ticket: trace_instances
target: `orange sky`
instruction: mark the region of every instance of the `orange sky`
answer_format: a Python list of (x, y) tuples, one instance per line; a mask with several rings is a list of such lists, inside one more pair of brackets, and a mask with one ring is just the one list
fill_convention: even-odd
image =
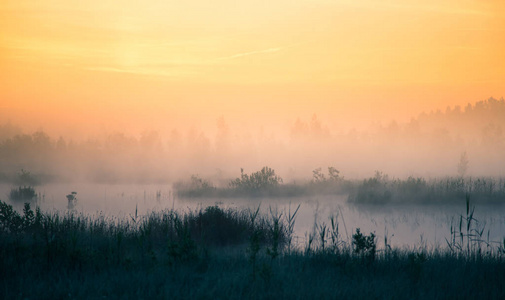
[(202, 127), (215, 126), (216, 118), (223, 116), (233, 125), (248, 127), (263, 125), (282, 126), (298, 117), (308, 118), (314, 113), (336, 129), (363, 126), (375, 121), (406, 120), (422, 111), (505, 96), (505, 2), (500, 0), (418, 0), (401, 0), (379, 1), (363, 0), (185, 1), (125, 1), (91, 0), (85, 1), (51, 0), (44, 1), (4, 0), (0, 2), (0, 118), (31, 128), (41, 128), (55, 134), (95, 133), (101, 130), (127, 130), (135, 133), (147, 129), (164, 129), (193, 126)]

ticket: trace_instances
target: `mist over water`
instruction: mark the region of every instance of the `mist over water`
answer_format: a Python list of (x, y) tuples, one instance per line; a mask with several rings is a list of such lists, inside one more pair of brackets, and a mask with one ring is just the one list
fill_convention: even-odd
[[(363, 178), (372, 176), (377, 169), (393, 177), (421, 176), (426, 178), (458, 175), (457, 167), (463, 152), (467, 155), (469, 163), (465, 176), (504, 176), (505, 160), (503, 154), (505, 150), (505, 100), (491, 99), (464, 106), (449, 107), (443, 112), (421, 113), (407, 122), (392, 121), (381, 124), (370, 124), (368, 129), (347, 129), (331, 126), (333, 119), (324, 119), (315, 115), (304, 117), (294, 117), (286, 124), (263, 126), (259, 120), (255, 128), (246, 128), (227, 120), (226, 116), (217, 117), (213, 126), (184, 128), (177, 125), (165, 132), (154, 128), (139, 133), (115, 131), (92, 136), (51, 136), (43, 131), (23, 132), (22, 124), (6, 123), (0, 126), (0, 179), (7, 182), (22, 169), (28, 170), (43, 182), (143, 183), (164, 183), (187, 179), (194, 174), (210, 179), (217, 185), (224, 184), (238, 176), (241, 168), (253, 172), (265, 166), (271, 167), (287, 182), (311, 179), (313, 169), (334, 166), (345, 178)], [(335, 119), (340, 118), (336, 112)]]
[[(285, 214), (301, 204), (295, 227), (295, 241), (303, 246), (316, 225), (329, 224), (329, 216), (338, 217), (342, 237), (350, 237), (356, 228), (361, 228), (362, 232), (376, 232), (380, 246), (386, 236), (391, 246), (410, 247), (424, 243), (430, 246), (445, 246), (445, 240), (465, 208), (464, 199), (433, 204), (395, 202), (378, 205), (348, 203), (349, 194), (329, 195), (292, 195), (288, 197), (211, 197), (187, 198), (178, 196), (175, 183), (188, 182), (191, 176), (205, 181), (218, 188), (228, 188), (231, 180), (240, 177), (241, 167), (247, 173), (255, 172), (265, 166), (271, 167), (283, 180), (284, 184), (305, 184), (310, 182), (317, 168), (324, 172), (330, 166), (338, 170), (340, 177), (358, 182), (380, 171), (391, 179), (413, 177), (434, 180), (458, 176), (502, 179), (505, 168), (505, 101), (491, 98), (465, 107), (450, 107), (445, 110), (419, 114), (406, 123), (393, 121), (383, 124), (370, 124), (369, 128), (344, 130), (331, 126), (332, 121), (315, 116), (293, 118), (288, 124), (245, 129), (227, 120), (226, 116), (217, 117), (212, 128), (173, 128), (168, 131), (146, 130), (139, 134), (117, 131), (89, 137), (79, 136), (51, 136), (43, 131), (25, 132), (21, 124), (7, 123), (0, 126), (0, 198), (7, 199), (11, 188), (19, 185), (20, 172), (28, 172), (37, 193), (37, 204), (44, 210), (66, 211), (68, 207), (66, 195), (73, 191), (77, 192), (78, 201), (73, 211), (88, 214), (100, 214), (127, 219), (136, 213), (143, 215), (164, 209), (191, 210), (213, 206), (254, 209), (260, 206), (263, 214), (269, 214), (271, 209)], [(476, 215), (491, 240), (500, 240), (505, 234), (505, 206), (496, 201), (491, 204), (477, 203)], [(500, 185), (503, 181), (495, 180), (491, 184)]]
[[(450, 239), (451, 226), (457, 228), (460, 216), (465, 216), (465, 207), (464, 198), (460, 202), (444, 204), (400, 203), (379, 205), (355, 204), (347, 202), (347, 195), (331, 196), (282, 197), (200, 198), (182, 198), (177, 196), (170, 185), (134, 184), (62, 184), (47, 184), (36, 189), (39, 193), (36, 203), (44, 211), (65, 213), (68, 209), (66, 195), (73, 191), (77, 192), (77, 204), (71, 211), (87, 215), (129, 220), (136, 215), (146, 216), (153, 212), (175, 209), (180, 212), (190, 212), (216, 205), (224, 209), (249, 209), (253, 211), (259, 207), (261, 214), (282, 213), (284, 217), (301, 205), (296, 218), (293, 242), (299, 249), (305, 247), (310, 234), (317, 234), (318, 227), (322, 225), (331, 226), (330, 217), (335, 217), (339, 225), (339, 230), (342, 239), (348, 241), (358, 227), (365, 233), (375, 232), (379, 248), (384, 247), (384, 238), (386, 237), (390, 246), (402, 248), (429, 247), (447, 247), (445, 238)], [(479, 222), (477, 226), (479, 230), (484, 229), (484, 238), (492, 242), (500, 242), (505, 234), (505, 205), (476, 204), (475, 217)], [(0, 187), (0, 199), (6, 199), (11, 186), (3, 183)], [(21, 204), (17, 203), (17, 208), (21, 210)]]
[(160, 1), (38, 1), (0, 1), (0, 287), (0, 299), (35, 298), (160, 298), (230, 298), (307, 299), (444, 298), (505, 299), (505, 58), (505, 0), (472, 1), (394, 0)]

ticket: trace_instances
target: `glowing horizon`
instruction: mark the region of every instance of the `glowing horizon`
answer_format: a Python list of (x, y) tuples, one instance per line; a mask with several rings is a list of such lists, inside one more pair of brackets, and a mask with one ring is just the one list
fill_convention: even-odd
[(34, 4), (28, 1), (3, 1), (0, 5), (0, 66), (2, 87), (0, 91), (0, 117), (32, 127), (43, 127), (54, 133), (65, 126), (66, 134), (111, 128), (135, 130), (150, 128), (198, 125), (204, 127), (223, 115), (230, 120), (277, 124), (316, 113), (326, 119), (340, 119), (342, 128), (365, 126), (370, 122), (408, 119), (423, 111), (428, 111), (504, 95), (505, 69), (505, 4), (501, 1), (391, 1), (378, 3), (374, 1), (281, 1), (269, 2), (220, 0), (211, 4), (204, 1), (181, 2), (152, 1), (148, 4), (125, 0), (119, 7), (114, 1), (92, 1), (80, 2), (52, 0)]

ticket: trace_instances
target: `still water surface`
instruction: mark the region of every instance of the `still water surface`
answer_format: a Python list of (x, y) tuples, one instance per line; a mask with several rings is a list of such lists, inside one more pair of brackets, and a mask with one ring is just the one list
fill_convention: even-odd
[[(141, 215), (166, 209), (173, 209), (183, 212), (217, 205), (222, 208), (256, 209), (260, 205), (261, 213), (268, 214), (272, 212), (282, 213), (284, 217), (301, 205), (296, 217), (294, 242), (301, 247), (305, 245), (308, 235), (314, 231), (314, 224), (326, 224), (330, 227), (330, 216), (336, 216), (339, 226), (339, 231), (344, 241), (350, 241), (351, 234), (359, 227), (364, 234), (374, 232), (378, 238), (378, 248), (384, 247), (384, 237), (387, 236), (390, 246), (403, 248), (426, 247), (446, 247), (446, 241), (450, 236), (451, 224), (455, 227), (459, 227), (460, 215), (466, 216), (465, 200), (463, 198), (460, 204), (440, 205), (400, 205), (396, 204), (382, 205), (354, 205), (346, 202), (347, 196), (324, 196), (277, 198), (205, 198), (181, 199), (174, 195), (171, 185), (139, 185), (81, 184), (68, 183), (64, 184), (51, 184), (37, 187), (36, 190), (39, 195), (38, 204), (44, 211), (67, 211), (68, 202), (66, 196), (73, 191), (77, 192), (77, 204), (73, 210), (91, 215), (100, 213), (111, 216), (128, 218), (136, 212)], [(479, 221), (476, 228), (483, 229), (483, 239), (493, 241), (502, 241), (505, 236), (505, 205), (476, 205), (474, 217)], [(11, 185), (0, 185), (0, 199), (7, 200)]]

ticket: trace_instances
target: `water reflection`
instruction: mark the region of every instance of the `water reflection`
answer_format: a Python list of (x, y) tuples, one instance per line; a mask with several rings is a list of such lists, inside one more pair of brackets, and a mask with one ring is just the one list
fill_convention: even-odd
[[(52, 184), (37, 187), (37, 203), (44, 211), (67, 211), (69, 190), (79, 194), (79, 201), (72, 206), (73, 211), (93, 215), (99, 213), (120, 218), (129, 216), (137, 210), (139, 215), (166, 209), (175, 209), (181, 211), (188, 211), (215, 205), (224, 208), (255, 209), (259, 206), (262, 214), (270, 214), (270, 209), (281, 212), (286, 216), (291, 208), (291, 213), (300, 205), (295, 222), (293, 243), (303, 248), (309, 235), (315, 231), (315, 224), (330, 226), (332, 216), (338, 223), (340, 236), (343, 240), (349, 242), (353, 232), (359, 227), (364, 234), (372, 232), (376, 234), (379, 248), (384, 247), (385, 238), (392, 247), (447, 247), (446, 238), (450, 239), (451, 225), (456, 226), (461, 214), (465, 216), (466, 207), (464, 198), (460, 204), (436, 205), (400, 205), (396, 204), (386, 205), (359, 205), (347, 203), (345, 196), (296, 197), (288, 198), (207, 198), (185, 199), (176, 197), (170, 185), (131, 185), (89, 184)], [(474, 216), (479, 222), (479, 229), (483, 229), (484, 235), (492, 241), (501, 241), (505, 235), (505, 205), (477, 205)], [(7, 200), (11, 185), (0, 185), (0, 199)], [(14, 204), (20, 209), (23, 203)]]

